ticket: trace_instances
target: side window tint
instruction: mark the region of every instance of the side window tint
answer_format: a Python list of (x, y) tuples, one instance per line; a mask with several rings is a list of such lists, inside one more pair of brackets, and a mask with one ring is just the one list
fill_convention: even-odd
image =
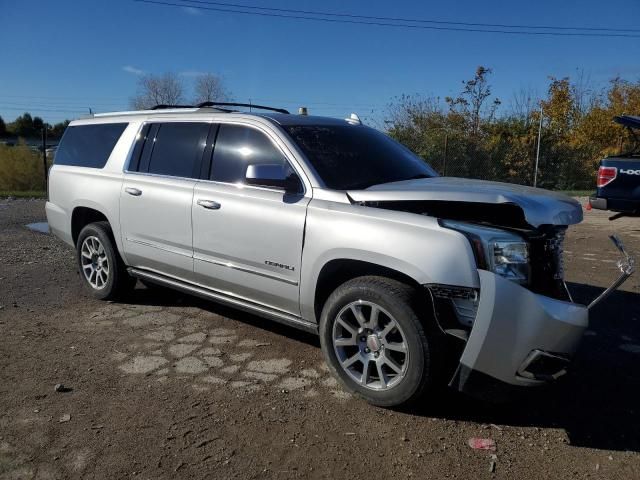
[(139, 166), (141, 154), (146, 142), (149, 135), (149, 131), (151, 126), (150, 124), (145, 124), (141, 129), (136, 138), (130, 161), (127, 170), (130, 171), (139, 171)]
[(103, 168), (107, 161), (114, 147), (128, 124), (124, 123), (113, 123), (109, 124), (96, 124), (72, 126), (67, 127), (55, 156), (55, 164), (96, 168)]
[(199, 174), (201, 161), (210, 124), (206, 123), (181, 122), (163, 123), (159, 125), (147, 165), (143, 158), (140, 165), (140, 170), (155, 174), (191, 178), (197, 178)]
[(289, 167), (287, 160), (266, 135), (255, 129), (237, 125), (221, 124), (215, 145), (212, 169), (209, 179), (217, 181), (232, 183), (244, 183), (247, 166), (258, 164), (271, 164)]

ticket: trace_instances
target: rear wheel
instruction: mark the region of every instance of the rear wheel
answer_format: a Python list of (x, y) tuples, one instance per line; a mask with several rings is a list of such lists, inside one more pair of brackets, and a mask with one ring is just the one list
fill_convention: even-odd
[(334, 291), (325, 304), (320, 321), (320, 338), (325, 358), (331, 370), (347, 389), (373, 404), (381, 406), (396, 406), (418, 400), (434, 382), (435, 373), (439, 365), (435, 355), (436, 335), (427, 335), (429, 319), (425, 319), (423, 304), (414, 288), (393, 279), (369, 276), (356, 278), (347, 282)]
[(83, 284), (93, 297), (105, 300), (113, 299), (130, 291), (135, 284), (136, 280), (128, 275), (126, 267), (116, 249), (111, 229), (108, 222), (95, 222), (84, 227), (80, 232), (76, 246), (78, 264)]

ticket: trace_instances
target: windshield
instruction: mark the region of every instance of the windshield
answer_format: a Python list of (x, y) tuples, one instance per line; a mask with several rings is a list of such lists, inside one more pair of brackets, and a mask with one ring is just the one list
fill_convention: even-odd
[(349, 125), (290, 125), (283, 127), (289, 134), (306, 156), (327, 187), (338, 190), (362, 189), (379, 184), (419, 178), (430, 178), (438, 175), (429, 165), (405, 147), (377, 130), (368, 127)]

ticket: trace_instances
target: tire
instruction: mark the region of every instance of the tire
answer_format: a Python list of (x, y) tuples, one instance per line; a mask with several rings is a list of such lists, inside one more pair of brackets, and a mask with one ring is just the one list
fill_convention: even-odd
[[(434, 386), (441, 364), (438, 352), (442, 343), (422, 296), (413, 287), (389, 278), (365, 275), (348, 281), (336, 289), (325, 302), (320, 321), (319, 330), (322, 349), (330, 370), (341, 382), (347, 390), (376, 406), (391, 407), (409, 404), (419, 399)], [(377, 310), (377, 320), (373, 319)]]
[(88, 224), (81, 230), (76, 243), (76, 256), (81, 279), (84, 287), (95, 299), (110, 300), (118, 298), (130, 292), (135, 285), (136, 280), (127, 274), (125, 265), (117, 251), (112, 231), (108, 222), (103, 221)]

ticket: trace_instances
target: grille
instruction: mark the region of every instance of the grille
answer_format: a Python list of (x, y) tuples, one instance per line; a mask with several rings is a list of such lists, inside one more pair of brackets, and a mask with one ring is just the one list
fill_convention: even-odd
[(568, 296), (564, 283), (563, 243), (564, 243), (566, 228), (558, 228), (545, 233), (541, 235), (530, 238), (530, 252), (531, 274), (530, 289), (536, 293), (562, 300), (569, 300)]
[(477, 297), (477, 291), (474, 289), (466, 287), (453, 286), (437, 284), (428, 284), (427, 286), (435, 297), (449, 299), (466, 299), (475, 300)]

